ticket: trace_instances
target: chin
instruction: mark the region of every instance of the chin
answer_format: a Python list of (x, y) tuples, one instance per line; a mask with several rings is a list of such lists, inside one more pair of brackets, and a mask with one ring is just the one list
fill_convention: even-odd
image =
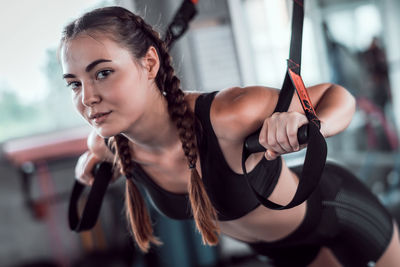
[(106, 129), (99, 127), (99, 128), (95, 127), (95, 129), (98, 135), (104, 138), (109, 138), (118, 134), (120, 133), (118, 132), (108, 130), (110, 129)]

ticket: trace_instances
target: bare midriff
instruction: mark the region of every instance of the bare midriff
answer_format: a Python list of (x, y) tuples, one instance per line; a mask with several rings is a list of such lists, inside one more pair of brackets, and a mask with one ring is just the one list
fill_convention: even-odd
[[(236, 239), (247, 242), (255, 242), (264, 241), (269, 242), (278, 240), (284, 238), (296, 229), (304, 219), (306, 211), (306, 201), (300, 205), (290, 209), (284, 210), (273, 210), (261, 205), (247, 214), (237, 219), (229, 221), (218, 221), (221, 233)], [(190, 175), (187, 168), (181, 168), (173, 167), (173, 173), (166, 172), (164, 168), (161, 170), (155, 170), (159, 168), (147, 166), (142, 166), (150, 176), (159, 186), (168, 191), (175, 193), (187, 193), (187, 180)], [(296, 174), (292, 172), (282, 159), (282, 170), (277, 185), (268, 199), (279, 204), (284, 205), (290, 202), (294, 195), (298, 184), (298, 178)], [(197, 166), (198, 170), (201, 176), (201, 167)]]
[[(305, 202), (300, 205), (290, 209), (284, 210), (272, 210), (262, 205), (261, 205), (241, 218), (230, 221), (220, 221), (219, 224), (221, 232), (233, 238), (247, 242), (258, 242), (262, 241), (269, 242), (276, 241), (287, 236), (295, 230), (301, 223), (305, 216), (307, 206)], [(296, 190), (298, 183), (298, 178), (283, 162), (282, 167), (282, 171), (277, 184), (269, 199), (270, 200), (279, 204), (284, 205), (290, 202)]]

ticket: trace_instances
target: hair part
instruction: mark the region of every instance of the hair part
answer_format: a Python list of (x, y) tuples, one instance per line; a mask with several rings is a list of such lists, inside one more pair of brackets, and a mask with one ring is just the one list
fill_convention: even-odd
[[(101, 33), (129, 50), (136, 60), (143, 58), (151, 46), (156, 48), (160, 61), (160, 67), (155, 80), (160, 93), (164, 93), (168, 104), (168, 111), (171, 119), (177, 127), (183, 150), (186, 157), (191, 174), (188, 184), (189, 197), (195, 222), (205, 244), (214, 245), (218, 243), (218, 237), (219, 229), (217, 223), (217, 214), (207, 194), (201, 178), (196, 169), (197, 155), (197, 144), (195, 132), (195, 117), (189, 108), (183, 92), (180, 88), (180, 80), (176, 77), (166, 45), (160, 38), (159, 34), (140, 17), (121, 7), (107, 7), (94, 10), (85, 14), (65, 27), (61, 41), (60, 47), (81, 34), (94, 34)], [(128, 139), (120, 134), (109, 140), (116, 148), (116, 157), (122, 172), (126, 177), (126, 216), (130, 225), (131, 231), (141, 251), (147, 252), (151, 243), (158, 245), (162, 243), (154, 236), (150, 217), (143, 198), (132, 179), (133, 175), (134, 163), (131, 158), (131, 150)]]

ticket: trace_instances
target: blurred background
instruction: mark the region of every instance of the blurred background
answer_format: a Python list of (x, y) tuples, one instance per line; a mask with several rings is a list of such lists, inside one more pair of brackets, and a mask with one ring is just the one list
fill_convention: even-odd
[[(120, 5), (141, 15), (162, 34), (183, 0), (74, 0), (64, 1), (36, 0), (2, 1), (0, 11), (1, 48), (0, 53), (0, 266), (14, 267), (21, 266), (185, 266), (267, 266), (263, 259), (252, 254), (244, 245), (224, 236), (218, 247), (204, 247), (191, 221), (175, 221), (160, 215), (150, 207), (157, 234), (165, 244), (146, 255), (141, 254), (130, 240), (123, 215), (123, 179), (111, 185), (104, 201), (99, 221), (94, 230), (78, 234), (70, 231), (67, 222), (68, 199), (74, 180), (74, 166), (79, 155), (86, 150), (86, 139), (89, 128), (73, 109), (70, 93), (63, 82), (61, 69), (56, 56), (58, 42), (63, 26), (84, 12), (100, 6)], [(399, 147), (400, 113), (400, 17), (400, 0), (305, 0), (302, 76), (307, 86), (322, 82), (333, 82), (344, 86), (357, 98), (357, 110), (350, 126), (343, 133), (328, 139), (328, 160), (335, 161), (350, 169), (373, 191), (396, 218), (400, 220), (400, 158)], [(177, 74), (181, 78), (183, 90), (207, 91), (218, 90), (232, 86), (265, 85), (280, 88), (283, 81), (289, 49), (292, 0), (198, 0), (198, 14), (191, 23), (188, 32), (173, 46), (172, 53)], [(302, 163), (304, 152), (284, 156), (290, 165)]]

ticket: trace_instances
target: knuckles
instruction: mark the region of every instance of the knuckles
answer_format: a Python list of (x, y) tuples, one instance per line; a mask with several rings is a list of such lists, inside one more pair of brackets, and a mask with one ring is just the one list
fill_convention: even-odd
[[(262, 131), (259, 138), (259, 142), (267, 149), (272, 149), (276, 153), (282, 153), (289, 152), (293, 150), (292, 145), (296, 145), (297, 135), (297, 128), (298, 128), (307, 121), (306, 117), (302, 114), (294, 111), (290, 112), (284, 112), (280, 113), (278, 112), (274, 113), (268, 118), (264, 121)], [(266, 153), (266, 158), (268, 154), (270, 157), (274, 154)]]
[(287, 138), (283, 135), (278, 135), (277, 138), (277, 143), (282, 144), (287, 144)]

